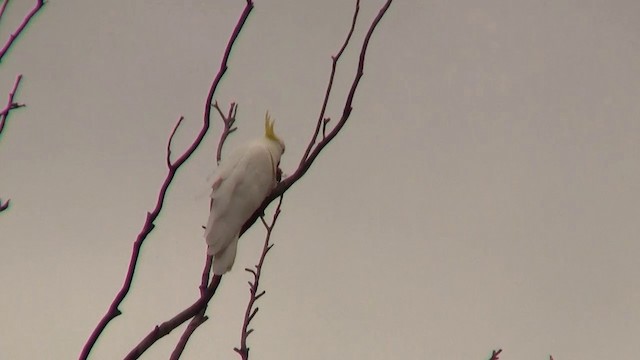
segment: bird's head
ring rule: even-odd
[[[275,134],[274,129],[274,125],[275,121],[271,119],[269,114],[267,110],[267,112],[265,116],[265,138],[270,141],[275,143],[276,144],[280,147],[280,155],[284,153],[285,151],[285,145],[283,141]]]

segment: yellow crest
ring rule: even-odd
[[[276,135],[274,131],[274,126],[275,120],[271,119],[269,114],[267,110],[265,117],[265,137],[272,140],[276,141],[281,142],[281,141]]]

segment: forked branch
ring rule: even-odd
[[[246,268],[245,271],[249,272],[253,277],[253,281],[249,281],[250,291],[250,298],[245,313],[241,334],[240,348],[233,348],[240,356],[242,360],[248,360],[250,348],[246,345],[248,337],[254,330],[249,328],[250,323],[257,313],[259,309],[258,307],[254,307],[256,301],[265,294],[265,291],[258,292],[259,288],[259,283],[265,258],[267,254],[274,245],[270,242],[273,229],[280,214],[283,197],[281,195],[270,225],[264,220],[264,216],[261,216],[262,223],[267,231],[261,255],[257,265],[255,265],[255,269]]]

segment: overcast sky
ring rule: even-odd
[[[395,1],[374,36],[350,121],[305,177],[287,193],[261,283],[266,289],[249,343],[253,359],[485,359],[496,348],[504,348],[502,360],[566,360],[635,359],[640,352],[640,73],[640,1],[598,1]],[[165,176],[165,143],[179,115],[186,117],[173,145],[176,155],[191,142],[200,126],[207,92],[244,2],[191,0],[50,0],[0,65],[0,94],[8,94],[18,73],[25,74],[17,99],[28,107],[14,111],[0,141],[0,197],[13,199],[10,211],[0,214],[0,359],[74,359],[123,282],[133,242]],[[285,173],[293,173],[313,130],[330,70],[330,59],[344,39],[352,15],[353,1],[259,0],[237,43],[216,98],[224,107],[238,101],[238,131],[229,139],[225,152],[262,133],[265,109],[276,118],[276,130],[288,147],[281,164]],[[155,325],[171,317],[196,300],[205,250],[203,235],[220,123],[216,117],[203,145],[175,178],[157,226],[144,245],[132,291],[94,349],[92,359],[120,359]],[[235,268],[225,277],[207,312],[212,318],[194,334],[183,359],[236,359],[250,276],[243,269],[257,262],[265,231],[257,225],[241,239]],[[337,120],[352,77],[363,33],[383,2],[363,0],[360,21],[340,69],[328,115]],[[35,1],[13,0],[0,24],[0,37],[6,39]],[[144,359],[166,359],[182,331],[181,327],[146,353]]]

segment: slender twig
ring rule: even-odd
[[[232,133],[238,129],[232,125],[235,123],[238,105],[235,103],[231,103],[228,115],[224,115],[217,102],[215,102],[213,106],[218,112],[223,122],[223,129],[216,153],[216,161],[218,165],[221,161],[222,155],[222,149],[225,143],[228,136]]]
[[[158,340],[189,319],[197,315],[214,295],[221,278],[221,276],[214,276],[204,295],[189,307],[171,319],[156,327],[127,355],[126,359],[136,359]],[[182,164],[193,153],[204,137],[209,127],[213,97],[220,81],[228,68],[227,63],[231,53],[232,48],[242,29],[254,5],[252,0],[247,0],[244,10],[241,14],[232,34],[227,44],[221,63],[220,67],[213,81],[205,104],[204,123],[200,133],[190,148],[176,162]],[[109,321],[120,313],[118,309],[112,305],[105,317],[109,319],[102,326],[102,320],[99,326],[101,332]],[[135,268],[134,254],[136,261],[140,248],[139,244],[136,248],[137,240],[132,255],[132,263]],[[129,276],[127,276],[128,282],[125,283],[126,287],[125,296],[131,282]],[[80,357],[85,360],[91,348],[89,346],[89,351],[83,351],[84,357]],[[118,305],[124,297],[117,296]],[[93,342],[90,346],[93,346],[97,337],[92,335]],[[131,265],[130,272],[133,272]]]
[[[359,11],[360,0],[356,0],[356,4],[352,19],[352,23],[347,36],[344,42],[336,55],[332,56],[332,68],[330,74],[328,83],[320,112],[313,135],[301,159],[299,166],[303,166],[316,142],[321,126],[322,124],[323,138],[325,137],[325,129],[328,122],[324,117],[330,96],[337,67],[338,62],[349,43],[355,28]]]
[[[1,21],[4,14],[7,4],[8,6],[9,0],[4,0],[4,1],[0,9],[0,19]]]
[[[2,199],[0,199],[0,212],[1,212],[9,208],[11,199],[6,200],[8,201],[2,202]]]
[[[266,256],[273,246],[270,242],[272,232],[281,211],[283,196],[281,196],[274,214],[270,225],[265,221],[263,216],[260,217],[266,230],[266,234],[262,252],[257,265],[255,265],[255,270],[247,268],[245,270],[253,275],[253,281],[249,282],[250,288],[250,298],[246,308],[241,334],[240,348],[233,348],[240,356],[242,360],[248,360],[250,348],[247,345],[247,337],[254,331],[248,327],[251,321],[257,313],[259,308],[254,306],[256,301],[265,294],[266,291],[258,292],[261,273]]]
[[[26,106],[26,105],[15,102],[14,99],[16,93],[22,79],[22,74],[18,75],[14,84],[13,88],[9,94],[8,100],[7,104],[4,109],[0,110],[0,136],[3,131],[8,118],[11,111],[18,108]]]
[[[492,354],[489,360],[499,360],[498,354],[499,355],[502,351],[502,349],[497,349],[499,350],[494,350],[493,349]]]
[[[15,41],[26,27],[30,21],[38,12],[44,6],[45,2],[44,0],[36,0],[36,4],[32,10],[26,15],[21,23],[16,30],[12,33],[2,49],[0,49],[0,63],[3,58]],[[4,12],[4,8],[8,2],[7,0],[3,5],[2,12]]]
[[[0,139],[2,138],[2,134],[9,116],[10,112],[15,109],[26,106],[24,104],[20,104],[14,101],[15,95],[22,79],[22,75],[20,73],[17,77],[12,90],[10,91],[7,104],[4,109],[0,111]],[[4,202],[0,198],[0,213],[8,209],[10,205],[10,199]],[[6,6],[6,1],[3,5],[2,11],[4,11],[4,6]]]

